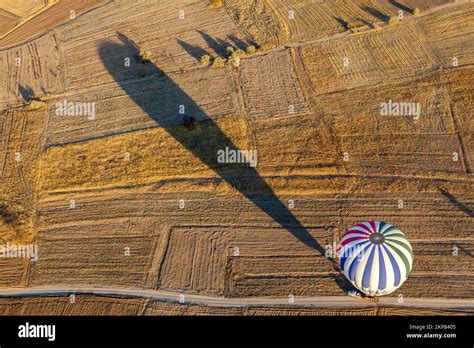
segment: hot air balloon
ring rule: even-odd
[[[339,248],[340,267],[347,279],[359,290],[367,296],[379,296],[391,293],[401,286],[408,276],[412,268],[413,260],[413,253],[411,245],[403,232],[393,225],[378,221],[371,221],[359,224],[349,229],[342,237]]]

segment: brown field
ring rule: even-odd
[[[232,0],[225,2],[226,9],[242,29],[251,35],[256,41],[265,45],[275,46],[290,42],[303,42],[323,38],[344,32],[348,24],[356,28],[370,27],[377,23],[387,21],[390,16],[395,16],[402,8],[405,16],[410,17],[413,8],[419,8],[422,13],[431,9],[454,2],[454,0],[414,0],[398,1],[398,6],[393,2],[386,0],[359,0],[347,1],[343,0],[323,1],[283,0],[246,0],[240,1]]]
[[[156,182],[168,179],[188,177],[208,177],[213,176],[213,172],[187,150],[182,148],[176,140],[161,128],[118,135],[113,138],[102,138],[86,142],[64,146],[50,147],[45,154],[42,163],[42,189],[46,191],[56,191],[85,188],[109,187]],[[219,118],[216,122],[222,131],[227,134],[239,148],[246,149],[250,141],[250,137],[245,119],[235,116]],[[219,139],[212,134],[214,127],[203,121],[202,125],[198,123],[193,131],[189,132],[181,125],[172,126],[185,137],[191,139],[195,136],[206,134],[206,141],[211,145]],[[125,158],[126,152],[130,157],[130,161]],[[215,154],[209,153],[209,158]],[[107,151],[100,150],[105,147]],[[75,158],[74,162],[69,160]],[[87,121],[93,124],[96,122]]]
[[[3,243],[10,241],[13,243],[18,242],[31,242],[36,232],[36,222],[35,215],[37,178],[38,172],[38,163],[44,142],[45,120],[44,110],[28,111],[17,109],[0,113],[0,126],[2,145],[0,153],[0,201],[1,207],[0,223],[1,239]]]
[[[246,46],[246,37],[233,23],[223,9],[209,10],[205,1],[194,0],[177,3],[171,0],[159,1],[129,1],[122,0],[81,17],[58,35],[64,44],[63,53],[66,64],[67,90],[76,90],[106,83],[114,80],[106,70],[98,51],[98,46],[105,42],[112,42],[119,32],[132,40],[142,49],[150,50],[154,57],[154,64],[167,73],[194,69],[203,54],[209,54],[213,56],[223,55],[227,47],[233,45]],[[143,75],[143,67],[137,64],[133,64],[137,57],[131,55],[132,65],[130,69],[123,70],[123,60],[111,54],[110,58],[117,67],[119,79],[132,79]],[[181,19],[177,14],[181,9],[185,19]],[[124,17],[123,13],[135,13]]]
[[[84,221],[80,224],[57,226],[38,232],[38,246],[44,256],[37,263],[31,263],[29,282],[31,286],[58,284],[88,284],[114,286],[145,286],[149,275],[149,270],[155,256],[155,250],[159,244],[161,236],[157,227],[152,221],[143,219],[117,218],[113,220],[104,220]],[[98,230],[102,231],[99,238],[91,233]]]
[[[16,26],[20,20],[19,16],[4,10],[5,9],[0,9],[0,33],[5,33],[7,32]]]
[[[107,2],[107,0],[19,0],[2,0],[0,3],[0,9],[12,13],[12,9],[18,8],[18,12],[14,13],[20,18],[16,22],[11,24],[0,31],[0,47],[11,46],[25,41],[48,31],[52,27],[75,19],[82,14]]]
[[[392,15],[395,9],[384,6],[383,2],[375,0],[358,0],[349,2],[341,0],[326,2],[315,1],[309,2],[290,0],[273,0],[268,2],[272,7],[277,15],[281,20],[288,33],[288,40],[294,42],[304,41],[312,39],[316,39],[341,32],[345,29],[341,22],[351,23],[356,26],[363,26],[371,23],[380,21],[383,17]]]
[[[437,56],[438,60],[442,62],[444,66],[453,66],[453,58],[457,58],[460,66],[472,65],[473,61],[474,46],[473,42],[474,32],[474,25],[473,21],[474,15],[474,10],[471,4],[466,4],[462,6],[458,6],[439,12],[433,13],[433,16],[429,16],[422,18],[416,23],[417,29],[424,34]],[[463,36],[459,37],[459,30],[463,30]]]
[[[71,95],[51,100],[49,105],[50,121],[47,141],[48,145],[54,145],[80,141],[138,130],[156,127],[156,122],[152,119],[131,100],[118,85],[109,86],[106,93],[102,93],[102,88],[89,90],[85,93]],[[228,69],[201,69],[184,74],[171,74],[170,76],[181,88],[185,87],[189,96],[198,103],[201,109],[211,118],[217,118],[221,116],[238,115],[242,113],[242,107],[239,102],[239,98],[233,93],[237,87]],[[140,90],[140,95],[144,98],[153,98],[160,115],[170,115],[165,121],[171,125],[180,123],[182,116],[176,113],[176,101],[171,98],[166,98],[167,93],[162,93],[163,98],[155,97],[161,93],[156,88],[156,83],[160,85],[162,90],[170,93],[175,87],[165,81],[161,84],[160,77],[153,76],[144,80],[133,82]],[[80,101],[96,102],[96,112],[101,116],[92,121],[86,116],[79,119],[55,115],[56,103],[63,103],[65,99],[69,102]],[[118,114],[123,115],[120,122],[116,121]],[[210,93],[214,98],[208,98]],[[191,105],[189,109],[193,111]]]
[[[2,102],[28,99],[32,95],[42,96],[59,93],[63,91],[63,86],[64,82],[61,73],[61,64],[59,48],[55,37],[51,34],[47,34],[31,42],[9,49],[0,50],[0,71],[4,72],[6,76],[5,83],[0,84],[0,95]],[[17,66],[17,59],[21,59],[18,62],[21,66]]]
[[[139,299],[110,298],[78,294],[75,297],[75,302],[71,302],[71,297],[63,297],[57,296],[53,297],[23,298],[14,298],[0,299],[0,312],[4,315],[46,316],[86,316],[109,315],[113,316],[130,315],[141,315],[145,306],[145,300]]]
[[[0,86],[0,243],[35,243],[39,249],[39,260],[0,258],[0,314],[41,315],[409,315],[472,314],[472,307],[402,306],[379,304],[288,306],[267,304],[232,306],[121,296],[114,297],[78,294],[75,304],[66,296],[1,297],[6,288],[105,288],[148,291],[228,299],[336,296],[345,299],[348,285],[331,256],[322,254],[335,246],[349,227],[371,219],[389,222],[401,228],[411,241],[415,256],[412,274],[402,287],[386,298],[396,300],[399,295],[414,300],[473,301],[474,201],[474,119],[473,115],[474,41],[474,3],[440,0],[375,1],[227,0],[222,8],[210,8],[206,0],[60,1],[0,40],[0,71],[4,77]],[[255,170],[216,161],[216,149],[229,145],[241,150],[257,150],[258,162]],[[258,51],[243,55],[238,64],[225,63],[221,68],[199,63],[203,55],[226,58],[228,46],[245,50],[252,43]],[[381,116],[381,104],[389,101],[420,103],[420,116]],[[57,102],[95,103],[96,117],[58,115]],[[0,35],[32,13],[5,8],[0,0]],[[407,13],[404,22],[391,26],[384,23],[401,8],[421,8],[419,17]],[[140,51],[151,51],[151,63],[141,62]],[[194,118],[190,121],[177,111],[181,104]],[[39,97],[42,109],[32,110],[31,100]],[[69,9],[76,9],[77,18],[68,21]]]
[[[0,3],[0,17],[2,20],[0,28],[0,37],[2,38],[5,36],[19,24],[26,21],[42,11],[49,5],[50,5],[58,1],[32,0],[2,0]]]
[[[246,60],[242,67],[241,74],[241,78],[244,89],[244,97],[247,105],[249,117],[267,117],[292,114],[290,115],[306,114],[310,112],[310,108],[306,101],[296,73],[293,67],[292,57],[289,51],[283,51],[269,55],[263,55],[252,58]],[[279,89],[269,88],[271,85]],[[265,99],[265,103],[260,102]]]
[[[13,287],[21,287],[26,286],[26,278],[29,260],[17,259],[2,259],[0,262],[0,269],[2,273],[2,276],[0,280],[0,288]]]
[[[438,63],[416,30],[412,29],[412,23],[407,23],[406,25],[390,28],[361,35],[350,36],[334,41],[321,43],[314,46],[306,46],[301,49],[301,54],[306,70],[310,74],[314,89],[317,94],[338,91],[345,89],[351,89],[365,85],[375,85],[386,81],[391,78],[399,79],[406,76],[415,76],[419,77],[422,72],[435,69]],[[347,64],[343,60],[347,58]]]
[[[75,302],[71,302],[71,297],[39,297],[30,299],[26,298],[0,298],[0,312],[5,315],[61,315],[65,316],[78,315],[108,315],[119,316],[123,315],[174,316],[179,315],[206,316],[213,315],[224,316],[228,315],[251,316],[308,316],[323,315],[328,316],[339,315],[352,316],[399,315],[470,315],[469,311],[461,309],[453,310],[446,309],[434,310],[428,310],[421,308],[413,308],[407,309],[402,307],[382,305],[375,306],[371,305],[357,308],[349,307],[341,307],[336,310],[316,306],[308,307],[301,307],[296,305],[288,306],[269,306],[217,307],[192,304],[179,304],[161,301],[144,299],[129,299],[77,294],[75,298]]]
[[[275,17],[274,13],[268,2],[264,0],[243,0],[227,0],[225,3],[225,7],[227,11],[240,28],[254,39],[255,41],[261,45],[272,47],[286,42],[288,34],[287,30],[277,17]]]
[[[238,197],[231,198],[227,195],[207,193],[209,189],[195,187],[182,195],[187,198],[185,209],[177,210],[178,203],[174,193],[144,187],[142,192],[128,190],[111,192],[55,194],[40,203],[43,227],[48,229],[39,233],[40,249],[47,250],[47,257],[31,266],[34,285],[67,284],[89,284],[110,285],[119,281],[130,285],[137,284],[166,291],[225,295],[233,297],[246,296],[284,296],[289,293],[302,296],[310,296],[344,294],[335,281],[339,277],[327,259],[317,254],[281,227],[268,228],[272,221],[262,213],[250,213],[252,203]],[[437,297],[469,297],[469,289],[461,286],[471,280],[472,229],[470,218],[451,204],[448,199],[439,193],[398,194],[395,199],[389,199],[381,194],[340,195],[336,202],[331,195],[310,197],[288,196],[295,199],[294,215],[305,225],[318,225],[308,230],[321,245],[331,245],[339,240],[340,233],[360,221],[373,217],[404,225],[406,233],[411,236],[416,257],[413,273],[413,288],[402,287],[403,294],[408,296]],[[453,280],[453,286],[444,288],[419,286],[420,282],[442,276]],[[188,226],[168,229],[152,244],[152,234],[158,230],[149,220],[143,221],[143,216],[153,217],[166,226]],[[113,235],[117,242],[108,248],[103,237],[92,240],[86,233],[97,230]],[[146,236],[149,250],[129,237],[140,231]],[[236,211],[246,222],[246,226],[232,227]],[[74,262],[89,264],[73,274],[61,273],[78,266]],[[403,199],[406,205],[404,209],[396,209],[398,199]],[[125,257],[122,250],[126,246],[131,247],[131,256]],[[71,210],[68,203],[73,196],[77,207]],[[468,205],[472,203],[460,194],[458,198]],[[196,211],[208,212],[197,220]],[[460,250],[458,256],[453,256],[454,246]],[[67,250],[75,250],[73,259]],[[452,231],[449,237],[444,234],[447,229]],[[113,272],[104,279],[99,276]],[[54,236],[54,243],[47,235]],[[461,276],[463,281],[455,285]],[[61,262],[61,267],[52,265]]]

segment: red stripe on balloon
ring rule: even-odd
[[[354,227],[359,227],[363,229],[369,233],[367,234],[371,234],[373,232],[371,231],[370,230],[366,225],[362,224],[359,224]]]
[[[370,233],[375,233],[377,232],[376,225],[374,221],[369,221],[369,223],[371,226],[373,230],[374,231]]]
[[[342,242],[341,241],[341,245],[345,246],[347,244],[351,242],[357,240],[366,239],[368,238],[364,237],[360,236],[362,237],[357,237],[349,238],[346,240]]]
[[[368,236],[370,233],[365,232],[357,230],[354,230],[352,229],[348,231],[343,235],[351,234],[349,233],[355,233],[359,234],[366,235]]]

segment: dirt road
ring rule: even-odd
[[[205,306],[226,307],[267,306],[272,306],[293,305],[296,307],[317,307],[321,308],[340,307],[358,307],[377,306],[376,302],[344,296],[294,297],[294,303],[289,297],[281,298],[264,298],[260,297],[244,298],[233,298],[215,297],[192,294],[183,294],[152,290],[111,288],[77,287],[66,288],[62,287],[32,287],[30,288],[13,288],[0,290],[0,297],[30,297],[53,296],[67,296],[71,294],[89,294],[103,296],[130,298],[141,298],[169,302],[203,305]],[[379,298],[378,303],[384,305],[407,307],[442,309],[455,309],[474,310],[474,299],[444,299],[406,298],[400,303],[398,298],[390,297]]]

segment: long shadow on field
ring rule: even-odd
[[[215,38],[208,34],[202,31],[198,30],[198,32],[207,44],[216,54],[220,56],[225,56],[227,47],[232,46],[228,41],[225,41],[219,38]]]
[[[123,65],[118,66],[112,62],[120,62],[132,52],[135,60],[139,54],[139,48],[129,39],[122,35],[120,37],[123,43],[105,43],[100,46],[99,52],[104,65],[126,93],[132,98],[134,102],[182,145],[217,173],[224,180],[236,189],[279,224],[283,226],[304,244],[315,249],[324,256],[325,250],[299,222],[278,198],[257,171],[247,163],[239,164],[222,164],[217,162],[217,154],[219,150],[232,149],[238,149],[211,118],[194,102],[190,96],[159,68],[149,63],[154,80],[156,95],[144,94],[139,83],[131,83],[121,80]],[[202,121],[197,128],[194,120]],[[110,54],[113,54],[116,60],[110,60]],[[184,107],[185,115],[178,113]]]
[[[344,29],[348,29],[348,27],[349,23],[343,19],[339,17],[333,16],[333,17]]]
[[[410,13],[413,11],[409,7],[405,5],[400,3],[399,1],[393,0],[389,0],[389,3],[403,11],[408,12],[406,13]]]
[[[456,197],[446,190],[440,187],[438,187],[438,189],[450,202],[452,204],[469,216],[474,218],[474,209],[467,205],[459,201],[457,197]]]
[[[199,61],[204,55],[209,55],[209,52],[202,48],[197,45],[195,45],[189,44],[183,41],[178,39],[177,41],[180,46],[190,55],[194,58]]]
[[[19,92],[24,101],[29,102],[30,100],[35,94],[31,87],[27,86],[19,85]]]
[[[374,8],[369,6],[365,6],[364,9],[366,12],[384,22],[389,20],[391,18],[378,10]]]
[[[258,47],[258,45],[254,42],[252,40],[248,40],[244,41],[238,38],[234,35],[228,35],[227,37],[236,47],[245,51],[249,45],[254,45],[252,46]]]
[[[472,258],[474,258],[474,256],[470,251],[458,244],[455,245],[460,249],[467,255]]]

